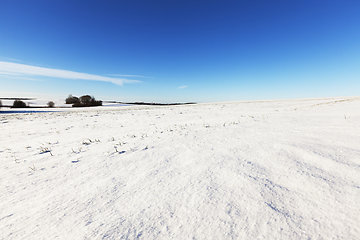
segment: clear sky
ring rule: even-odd
[[[334,0],[221,0],[192,1],[182,0],[117,0],[112,1],[42,0],[0,0],[0,97],[66,98],[70,93],[77,96],[88,94],[102,100],[169,102],[208,102],[346,96],[360,95],[360,1]]]

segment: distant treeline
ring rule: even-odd
[[[29,106],[24,102],[21,100],[33,100],[36,98],[0,98],[0,108],[2,107],[19,108],[28,108]],[[13,105],[3,105],[1,100],[14,100]]]
[[[140,105],[155,105],[162,106],[177,105],[181,105],[196,104],[195,102],[181,103],[155,103],[139,102],[132,102],[128,103],[122,102],[116,102],[119,103],[123,104]]]
[[[67,104],[72,104],[72,107],[83,107],[98,106],[102,106],[103,101],[99,100],[96,100],[95,97],[88,95],[84,95],[80,97],[77,97],[70,94],[66,99],[65,102]],[[29,106],[29,102],[28,104],[20,100],[33,100],[36,98],[0,98],[0,108],[2,107],[21,108],[38,108],[55,107],[55,103],[51,101],[47,103],[47,106],[34,106],[36,107]],[[196,104],[195,102],[177,103],[164,103],[142,102],[125,102],[109,101],[105,101],[103,102],[110,103],[126,104],[133,105],[145,105],[162,106],[183,105]],[[1,99],[4,100],[15,100],[12,106],[10,105],[2,105]]]
[[[37,98],[0,98],[0,100],[34,100]]]

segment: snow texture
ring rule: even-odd
[[[51,109],[27,110],[17,113],[7,108],[0,111],[0,239],[223,239],[360,239],[360,97],[338,98],[215,103],[179,106],[142,106],[100,107],[81,109]]]

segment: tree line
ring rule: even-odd
[[[84,95],[80,97],[79,98],[70,94],[66,100],[65,99],[66,104],[72,104],[72,107],[83,107],[98,106],[102,106],[102,101],[100,100],[96,100],[95,97],[88,95]]]
[[[98,106],[102,106],[102,101],[100,100],[96,100],[95,97],[88,95],[84,95],[80,97],[79,98],[70,94],[66,99],[65,102],[67,104],[72,104],[72,107],[85,107]],[[16,98],[11,107],[12,108],[26,108],[31,107],[24,102],[24,101],[17,99]],[[55,103],[53,101],[49,101],[47,104],[47,107],[55,107]],[[0,99],[0,108],[2,107],[2,103]]]

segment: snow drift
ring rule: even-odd
[[[341,98],[240,102],[218,103],[161,107],[131,106],[118,108],[104,107],[46,112],[5,113],[4,108],[0,113],[0,239],[241,239],[358,239],[360,232],[360,97]]]

